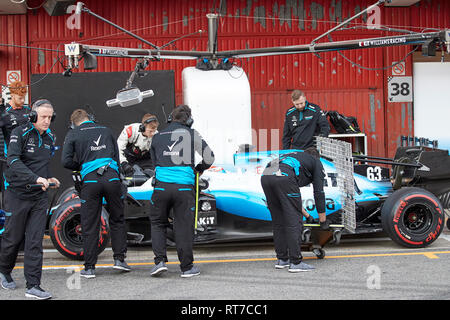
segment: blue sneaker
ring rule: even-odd
[[[161,261],[161,262],[157,264],[152,268],[150,273],[152,277],[153,276],[156,276],[161,274],[162,273],[166,272],[168,269],[165,263],[166,262]]]
[[[191,269],[181,273],[181,277],[186,278],[187,278],[199,275],[200,274],[200,270],[197,266],[193,265]]]
[[[300,264],[295,264],[291,263],[288,270],[290,272],[296,273],[294,272],[300,272],[311,271],[315,269],[314,267],[307,264],[303,262],[298,263]]]
[[[16,289],[16,284],[12,278],[10,274],[6,274],[0,273],[0,277],[1,285],[2,288],[8,290],[12,290]]]
[[[132,270],[131,269],[129,265],[123,260],[124,261],[116,260],[115,259],[113,269],[120,270],[128,272]]]
[[[85,278],[95,278],[95,270],[93,269],[84,269],[80,271],[80,276],[84,277]]]
[[[287,260],[278,259],[276,265],[275,263],[275,268],[278,269],[283,269],[289,267],[290,263],[289,259]]]
[[[31,298],[40,299],[38,300],[43,300],[52,298],[52,295],[48,292],[44,290],[37,285],[26,290],[25,296]]]

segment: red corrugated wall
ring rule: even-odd
[[[253,58],[239,61],[249,76],[252,92],[252,125],[254,129],[282,129],[284,112],[291,105],[290,92],[297,88],[304,90],[309,100],[327,110],[337,110],[347,115],[356,116],[360,126],[368,137],[368,149],[370,154],[381,156],[392,156],[400,141],[400,135],[413,135],[413,103],[391,103],[387,101],[387,79],[391,74],[391,69],[371,71],[358,68],[335,52],[322,54],[318,57],[312,54]],[[268,1],[222,0],[222,16],[219,28],[219,50],[301,44],[307,43],[333,26],[374,3],[374,0],[295,0]],[[187,34],[192,35],[176,42],[170,48],[181,50],[205,50],[207,42],[207,13],[216,11],[220,1],[206,0],[127,0],[84,0],[86,6],[98,14],[136,33],[157,45],[161,45]],[[82,15],[80,29],[69,29],[67,23],[71,16],[49,17],[43,8],[25,15],[10,16],[0,15],[0,35],[1,43],[25,45],[62,51],[64,43],[75,41],[90,44],[132,47],[145,45],[87,14]],[[404,28],[449,28],[450,0],[422,0],[419,4],[404,8],[381,8],[382,24]],[[52,51],[19,49],[0,46],[0,80],[5,83],[6,70],[21,69],[26,82],[31,73],[58,73],[63,71],[57,60],[59,53]],[[377,49],[358,50],[342,52],[346,57],[357,63],[370,68],[381,68],[401,59],[412,49],[408,46]],[[171,69],[175,70],[176,103],[182,103],[181,71],[185,67],[195,65],[194,61],[178,61],[168,60],[150,64],[153,70]],[[134,67],[134,61],[130,59],[99,58],[97,71],[131,71]],[[383,32],[359,28],[332,33],[333,40],[354,39],[388,35]],[[412,57],[406,59],[407,75],[412,75]],[[365,24],[368,19],[365,15],[352,23]]]
[[[8,70],[20,70],[21,72],[22,80],[28,82],[29,80],[29,69],[28,50],[20,47],[4,46],[0,46],[0,83],[5,84],[6,82],[6,74]],[[25,15],[0,15],[0,44],[12,44],[22,46],[28,46],[27,18]]]

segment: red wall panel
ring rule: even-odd
[[[368,138],[368,152],[371,154],[384,154],[384,138],[385,140],[384,123],[383,90],[349,90],[337,90],[325,92],[321,90],[311,90],[305,91],[307,100],[320,106],[324,110],[335,110],[345,115],[353,115],[357,117],[358,123],[362,131],[366,133]],[[281,140],[284,121],[284,115],[287,109],[292,106],[290,92],[282,91],[278,92],[254,92],[252,96],[252,127],[259,129],[268,129],[268,145],[271,140],[270,132],[275,129],[279,129],[279,137]],[[255,145],[260,143],[254,140]]]
[[[24,15],[0,15],[0,82],[2,85],[6,85],[6,72],[9,70],[21,70],[22,81],[29,82],[28,67],[28,50],[23,48],[10,46],[6,46],[6,44],[18,46],[28,46],[27,33],[27,17]]]

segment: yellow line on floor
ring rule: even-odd
[[[435,251],[433,252],[402,252],[398,253],[358,254],[341,255],[333,256],[325,256],[325,259],[333,259],[356,258],[383,257],[405,256],[409,256],[422,255],[430,259],[439,259],[438,254],[450,254],[450,251]],[[193,262],[196,263],[201,264],[206,263],[222,263],[245,262],[275,261],[276,261],[276,258],[238,258],[236,259],[225,259],[203,260],[197,260]],[[82,264],[71,264],[67,265],[53,265],[43,266],[43,269],[69,269],[71,268],[76,270],[81,269],[84,267]],[[152,262],[132,262],[127,264],[131,266],[149,266],[155,264]],[[96,267],[103,268],[112,267],[114,264],[97,264]],[[177,261],[167,262],[168,265],[177,265],[180,263]],[[318,259],[315,257],[304,257],[303,260]],[[16,266],[16,269],[23,269],[23,266]]]
[[[423,255],[430,259],[438,259],[440,258],[433,253],[426,253]]]

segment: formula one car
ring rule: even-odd
[[[447,151],[422,147],[400,147],[394,159],[358,156],[347,159],[358,173],[361,166],[371,172],[378,167],[368,166],[367,162],[383,163],[393,166],[391,179],[385,179],[380,175],[364,175],[352,172],[351,181],[355,192],[347,193],[342,191],[342,177],[346,173],[339,170],[338,161],[325,156],[321,158],[326,174],[324,189],[326,197],[326,215],[332,222],[331,230],[323,232],[315,225],[304,225],[303,236],[303,245],[314,252],[319,259],[324,257],[323,246],[330,241],[339,242],[341,234],[355,233],[360,234],[385,231],[393,241],[405,247],[416,248],[428,246],[438,238],[444,227],[444,209],[450,208],[450,158]],[[199,183],[198,214],[195,243],[242,241],[272,238],[271,218],[260,182],[261,173],[270,160],[294,150],[236,153],[233,165],[216,165],[205,171]],[[53,243],[59,252],[72,259],[83,259],[80,213],[81,202],[74,188],[69,188],[60,195],[54,207],[49,210],[49,221],[48,232]],[[142,171],[135,165],[135,174],[125,180],[128,185],[125,210],[129,244],[151,244],[149,215],[151,203],[153,172],[149,170]],[[105,203],[102,213],[99,247],[99,253],[107,246],[109,238],[108,207]],[[303,206],[313,217],[317,218],[311,185],[301,189]],[[175,241],[172,229],[172,218],[168,217],[168,244],[173,246]],[[347,200],[355,205],[346,213]]]

